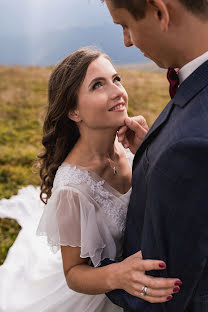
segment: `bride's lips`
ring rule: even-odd
[[[124,102],[120,102],[115,105],[110,109],[108,110],[110,111],[117,112],[121,112],[125,110],[126,108],[125,103]]]

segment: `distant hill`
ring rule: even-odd
[[[167,69],[163,69],[157,66],[154,62],[150,61],[149,62],[143,63],[129,64],[119,65],[119,68],[122,69],[137,71],[141,71],[154,72],[166,73]]]
[[[41,33],[31,36],[27,34],[17,35],[8,34],[8,36],[0,35],[0,42],[3,42],[0,51],[0,63],[10,65],[18,64],[19,65],[42,65],[42,66],[54,64],[56,63],[71,52],[83,46],[90,45],[94,45],[101,49],[110,56],[115,64],[143,63],[148,60],[134,47],[128,48],[124,47],[123,43],[122,32],[120,28],[110,24],[109,25],[92,27],[71,27],[60,30],[56,30],[45,33]]]
[[[114,25],[106,5],[99,0],[59,0],[55,1],[47,0],[0,0],[0,19],[1,23],[0,32],[0,40],[1,44],[0,55],[0,64],[9,65],[40,65],[42,66],[55,64],[60,60],[71,52],[83,46],[90,45],[96,45],[111,57],[116,64],[127,64],[144,63],[148,61],[139,50],[134,47],[128,48],[124,47],[121,27]]]

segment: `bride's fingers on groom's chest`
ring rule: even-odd
[[[166,278],[154,277],[146,275],[144,275],[143,280],[144,285],[153,289],[167,289],[172,288],[173,290],[176,286],[178,287],[182,286],[182,284],[180,280],[176,278]]]
[[[149,259],[145,260],[141,260],[140,263],[141,268],[143,271],[158,270],[162,270],[166,268],[166,266],[165,262],[158,260],[154,260]]]

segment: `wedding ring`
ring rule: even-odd
[[[147,288],[148,287],[144,286],[143,285],[141,295],[144,296],[148,295],[147,294]]]

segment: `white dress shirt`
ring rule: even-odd
[[[185,65],[179,70],[177,74],[178,74],[179,80],[179,84],[183,84],[181,83],[190,75],[201,65],[208,60],[208,51],[202,55],[193,60]]]

